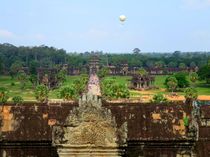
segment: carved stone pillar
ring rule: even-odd
[[[79,102],[79,107],[74,108],[70,113],[67,118],[65,122],[53,127],[53,144],[57,147],[57,151],[60,157],[120,157],[123,153],[123,149],[118,148],[122,148],[126,145],[127,133],[127,123],[124,123],[121,127],[117,127],[115,119],[112,115],[110,110],[102,107],[101,100],[97,98],[97,96],[88,95],[84,95]]]

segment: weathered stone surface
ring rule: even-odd
[[[158,157],[162,155],[175,156],[177,155],[179,150],[184,150],[188,149],[190,150],[195,147],[196,153],[198,157],[210,157],[210,127],[206,125],[202,125],[198,123],[199,128],[198,132],[199,134],[198,141],[187,137],[186,134],[182,135],[179,131],[173,132],[173,126],[175,125],[180,126],[180,122],[185,115],[191,115],[191,110],[188,105],[183,103],[161,104],[156,104],[128,103],[130,102],[123,103],[103,102],[102,107],[110,110],[114,118],[115,116],[116,126],[118,130],[126,121],[128,129],[127,138],[128,145],[125,152],[129,152],[129,157],[137,157],[141,156],[148,157]],[[78,106],[78,103],[62,102],[64,103],[51,103],[47,104],[29,103],[17,106],[10,104],[0,106],[0,111],[2,111],[2,107],[8,106],[11,109],[6,114],[6,118],[8,114],[13,114],[13,118],[8,121],[3,120],[3,123],[12,123],[16,120],[19,124],[14,127],[9,127],[14,130],[7,131],[2,131],[2,141],[0,141],[0,157],[4,149],[8,157],[32,156],[41,157],[58,157],[55,148],[51,146],[52,132],[53,125],[60,125],[61,122],[64,123],[70,112],[74,108]],[[206,105],[201,107],[200,112],[201,121],[208,121],[209,119],[210,108]],[[152,113],[161,115],[157,119],[153,119]],[[4,117],[3,113],[1,112],[2,117]]]
[[[59,157],[119,157],[124,152],[120,152],[114,147],[85,147],[87,146],[83,147],[65,147],[65,146],[61,148],[58,148],[58,151]]]
[[[84,152],[92,156],[118,156],[118,150],[119,146],[123,146],[127,139],[127,127],[126,122],[118,129],[115,119],[112,115],[110,110],[106,108],[102,107],[101,100],[96,97],[98,96],[88,95],[83,95],[82,99],[80,99],[79,103],[79,107],[74,108],[67,117],[64,123],[58,123],[60,124],[53,127],[53,144],[59,149],[58,154],[64,157],[69,155],[78,156],[83,156]]]

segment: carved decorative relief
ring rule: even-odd
[[[59,125],[53,127],[53,141],[54,145],[62,145],[79,146],[90,145],[95,147],[99,146],[108,147],[116,147],[122,145],[126,143],[127,135],[127,125],[125,122],[122,126],[118,127],[117,126],[115,119],[112,115],[110,110],[106,108],[102,107],[101,100],[96,97],[98,96],[88,95],[84,95],[79,101],[79,107],[74,108],[70,113],[63,124],[60,123]]]
[[[189,126],[189,130],[188,137],[193,138],[193,139],[198,140],[199,136],[199,127],[198,123],[200,116],[200,108],[197,102],[195,101],[193,101],[193,108],[191,114],[191,122]]]
[[[2,139],[2,127],[3,123],[2,125],[3,121],[2,123],[3,119],[2,121],[3,117],[2,119],[2,113],[0,108],[0,142]]]

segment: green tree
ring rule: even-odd
[[[9,98],[9,92],[6,88],[2,87],[0,87],[0,104],[2,104],[6,103]]]
[[[116,80],[112,79],[107,79],[109,80],[104,80],[102,84],[102,95],[107,98],[112,99],[112,98],[116,99],[123,98],[128,98],[130,97],[130,93],[128,87],[126,85],[117,83]]]
[[[37,76],[38,75],[32,74],[29,76],[29,81],[32,83],[33,87],[33,89],[35,89],[35,85],[36,87],[38,81]]]
[[[176,90],[178,83],[177,79],[173,76],[169,76],[171,77],[166,78],[165,82],[166,86],[170,92],[171,90],[172,94],[174,90]]]
[[[187,87],[189,88],[186,88],[184,92],[185,92],[185,96],[184,94],[186,100],[196,100],[198,96],[198,93],[196,89],[191,87]]]
[[[101,69],[100,69],[98,73],[99,78],[103,78],[109,74],[109,68],[105,67]]]
[[[80,74],[80,79],[78,79],[74,80],[72,85],[75,90],[77,94],[78,95],[82,95],[86,89],[87,84],[88,80],[88,79],[87,75],[83,74],[81,76]]]
[[[102,91],[102,95],[108,95],[109,91],[110,93],[110,89],[111,89],[113,84],[117,82],[116,81],[115,79],[106,79],[102,81],[101,86]]]
[[[39,66],[39,62],[34,60],[32,60],[29,65],[29,71],[31,75],[37,75],[37,69]]]
[[[137,72],[137,74],[142,75],[140,76],[148,75],[148,73],[144,68],[140,68]]]
[[[12,99],[15,104],[18,105],[23,103],[23,98],[20,96],[14,96]]]
[[[207,82],[205,83],[210,83],[210,66],[206,65],[202,67],[201,67],[198,72],[198,75],[201,80],[205,80]]]
[[[189,74],[190,81],[194,84],[193,85],[194,87],[195,83],[198,79],[198,74],[195,72],[193,72]]]
[[[23,89],[25,88],[27,80],[28,80],[28,78],[25,72],[21,71],[19,73],[18,71],[17,78],[20,82],[20,86],[21,84],[20,88]]]
[[[134,48],[133,51],[134,54],[138,54],[142,51],[138,48]]]
[[[35,90],[35,96],[36,100],[38,100],[40,102],[47,102],[48,100],[49,90],[47,86],[43,85],[38,85]]]
[[[177,67],[177,62],[173,61],[172,61],[168,63],[168,66],[169,68],[173,68]]]
[[[169,101],[167,99],[162,93],[158,93],[154,95],[151,101],[153,103],[159,103],[157,104],[161,103],[165,103]]]
[[[177,72],[179,73],[175,73],[174,76],[177,80],[178,82],[178,87],[180,88],[184,88],[188,87],[190,83],[189,82],[187,78],[187,74],[183,72]]]
[[[80,78],[82,82],[82,83],[86,85],[88,82],[88,75],[86,74],[80,74]]]
[[[196,63],[194,61],[190,63],[190,67],[195,68],[196,67]]]
[[[12,79],[17,75],[19,71],[22,67],[22,62],[20,61],[16,61],[11,65],[10,70],[10,75]]]
[[[3,60],[0,55],[0,75],[2,73],[4,65],[3,62]]]
[[[79,95],[78,94],[75,88],[73,88],[75,87],[71,85],[71,86],[62,87],[60,91],[59,92],[59,98],[61,98],[65,100],[70,100],[78,98]]]
[[[166,64],[162,61],[159,61],[155,62],[155,67],[158,68],[163,68],[165,65]]]
[[[57,75],[57,78],[60,85],[61,85],[66,81],[67,77],[67,71],[63,69],[59,71]]]
[[[179,68],[183,69],[186,68],[186,64],[184,63],[180,63],[179,66]]]
[[[147,60],[149,61],[146,61],[145,65],[147,66],[145,67],[152,68],[154,67],[154,61],[152,60]]]

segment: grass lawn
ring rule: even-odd
[[[31,83],[28,81],[24,90],[21,90],[20,87],[20,83],[17,79],[11,80],[11,77],[9,76],[0,76],[0,87],[4,87],[8,89],[9,91],[10,100],[15,96],[22,96],[24,100],[35,100],[34,94],[34,90]],[[167,76],[161,76],[159,75],[155,77],[155,86],[159,88],[145,91],[140,91],[130,90],[131,96],[131,97],[136,98],[144,96],[152,97],[151,96],[157,93],[169,94],[164,85],[164,82]],[[199,95],[210,95],[210,85],[205,84],[205,82],[203,81],[197,81],[195,85],[195,87],[197,90]],[[117,80],[120,84],[125,84],[129,86],[130,84],[131,77],[129,76],[109,76],[103,79],[109,79],[113,78]],[[69,76],[68,75],[67,80],[63,85],[64,86],[72,84],[74,80],[79,78],[79,76]],[[50,99],[56,99],[58,94],[59,89],[55,89],[50,91],[49,96]],[[184,95],[184,92],[177,92],[178,95]],[[16,84],[13,87],[12,84],[11,86],[12,82]]]
[[[210,84],[206,84],[205,81],[198,81],[194,84],[196,85],[190,84],[195,87],[198,92],[198,95],[210,95]],[[165,85],[164,84],[166,78],[167,78],[166,74],[165,76],[159,76],[159,75],[155,77],[155,86],[160,88],[165,89]],[[183,92],[179,92],[177,93],[182,95],[185,93]],[[190,80],[189,82],[191,83]],[[164,92],[167,93],[169,92]],[[188,79],[189,81],[189,78]]]
[[[17,79],[13,79],[13,81],[10,76],[0,76],[0,87],[4,87],[8,89],[9,91],[10,100],[15,96],[19,96],[23,97],[24,100],[35,100],[34,94],[34,90],[30,81],[27,81],[25,89],[21,90],[20,87],[20,83]],[[62,86],[65,86],[73,83],[74,80],[79,78],[79,76],[69,76],[68,75],[67,80]],[[56,90],[51,90],[49,94],[49,98],[52,99],[56,99],[59,89],[54,89]],[[10,84],[15,83],[15,85],[13,86]]]
[[[132,97],[149,96],[153,95],[157,93],[169,94],[171,93],[167,91],[164,84],[165,80],[168,76],[166,75],[157,75],[155,78],[155,80],[154,85],[159,88],[158,89],[154,89],[145,91],[140,91],[130,90],[131,96]],[[195,85],[195,87],[197,90],[199,95],[210,95],[210,85],[205,84],[205,81],[197,81]],[[120,83],[129,85],[130,83],[131,77],[127,76],[109,76],[104,79],[115,78]],[[178,95],[184,95],[184,92],[177,92]]]
[[[108,76],[104,78],[105,80],[108,79],[116,79],[118,83],[119,82],[121,84],[125,84],[129,86],[131,78],[133,77],[130,76]]]

